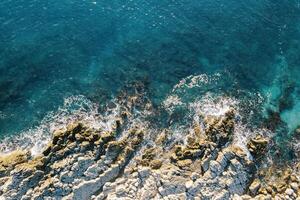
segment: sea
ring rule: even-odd
[[[19,148],[28,148],[37,153],[49,140],[53,131],[77,120],[84,120],[92,125],[108,129],[112,126],[117,111],[107,111],[110,103],[115,102],[121,91],[133,89],[137,83],[143,85],[143,93],[157,111],[152,114],[152,119],[144,122],[154,129],[169,129],[175,139],[182,138],[190,128],[192,124],[204,115],[222,116],[228,109],[233,108],[237,111],[235,137],[236,143],[242,146],[252,134],[261,133],[272,138],[272,147],[277,156],[273,156],[273,160],[294,160],[300,148],[300,137],[296,131],[300,126],[300,0],[163,0],[1,0],[0,5],[0,152],[4,153]],[[142,121],[137,114],[136,120]]]

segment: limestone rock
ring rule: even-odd
[[[270,174],[275,171],[278,178],[265,175],[254,167],[260,161],[267,149],[268,140],[259,135],[251,139],[247,146],[252,156],[248,156],[249,152],[243,148],[233,143],[233,133],[235,126],[235,111],[231,110],[223,116],[216,117],[212,116],[203,119],[204,124],[194,123],[190,131],[182,141],[172,141],[172,132],[168,130],[159,131],[157,135],[145,127],[141,127],[129,123],[132,116],[125,108],[126,116],[121,115],[112,122],[116,124],[115,129],[108,131],[91,128],[84,124],[79,122],[70,125],[64,130],[57,130],[41,155],[33,158],[25,151],[16,152],[0,157],[0,165],[2,172],[0,179],[0,199],[62,199],[66,200],[73,199],[191,199],[234,199],[238,200],[279,198],[284,199],[297,199],[299,195],[299,173],[294,169],[280,171],[269,168]],[[134,105],[140,104],[136,99],[131,99]],[[253,181],[253,177],[260,177]]]
[[[248,142],[247,146],[250,152],[253,156],[258,157],[263,156],[263,155],[266,150],[268,144],[268,140],[264,138],[260,135],[258,135],[254,138],[250,139],[249,144]]]
[[[11,170],[18,164],[26,162],[29,158],[29,152],[25,151],[17,150],[5,155],[0,155],[0,177],[6,174]]]
[[[150,167],[153,169],[157,169],[161,168],[162,164],[162,161],[158,160],[152,160],[150,163]]]
[[[256,195],[261,186],[261,183],[259,179],[255,179],[251,184],[249,188],[250,192],[252,195]]]

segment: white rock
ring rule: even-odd
[[[289,188],[287,190],[286,188],[285,194],[290,196],[293,197],[294,195],[294,190]]]
[[[294,182],[293,181],[290,185],[292,189],[296,192],[298,191],[299,187],[300,186],[296,183]]]
[[[185,187],[188,189],[192,188],[192,187],[194,183],[193,181],[188,181],[187,183],[186,181]]]

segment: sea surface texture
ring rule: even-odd
[[[297,129],[300,125],[300,0],[251,0],[247,1],[229,0],[117,0],[113,1],[103,0],[1,0],[0,5],[0,122],[1,152],[6,152],[23,147],[39,151],[49,140],[53,131],[77,120],[84,120],[95,126],[110,126],[109,120],[100,123],[97,116],[114,116],[112,109],[118,106],[120,98],[132,101],[121,95],[125,92],[141,94],[152,104],[156,112],[147,122],[159,129],[173,128],[179,138],[184,134],[179,127],[188,127],[196,111],[218,115],[228,108],[233,107],[237,110],[241,134],[235,139],[242,143],[248,132],[262,131],[273,139],[273,145],[270,151],[277,162],[294,161],[300,147]]]

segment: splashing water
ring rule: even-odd
[[[263,132],[263,121],[276,124],[270,117],[270,113],[276,114],[281,122],[272,134],[291,141],[295,130],[300,124],[300,61],[299,57],[300,45],[300,13],[298,1],[286,0],[239,1],[235,0],[221,1],[189,0],[185,2],[164,0],[110,1],[45,1],[39,0],[17,1],[3,0],[0,4],[0,50],[0,125],[1,151],[6,152],[19,147],[30,148],[36,153],[49,139],[56,128],[63,128],[69,123],[81,119],[93,127],[109,130],[113,124],[113,119],[119,111],[119,105],[110,110],[105,105],[116,98],[121,90],[132,82],[137,81],[143,82],[149,99],[160,112],[166,114],[159,121],[165,122],[179,139],[186,131],[197,115],[209,115],[220,116],[233,106],[236,111],[238,123],[236,133],[237,143],[245,143],[245,139],[255,131]],[[137,117],[136,122],[145,123],[141,118]],[[99,113],[100,108],[105,107],[103,113]]]
[[[68,125],[79,121],[82,122],[91,128],[100,129],[104,131],[111,131],[113,127],[115,120],[119,110],[119,104],[112,110],[106,113],[98,113],[98,105],[92,102],[83,96],[72,96],[65,99],[63,105],[56,112],[52,112],[48,113],[46,117],[41,121],[40,125],[32,129],[23,132],[16,136],[7,137],[2,140],[0,144],[0,152],[5,153],[19,148],[22,149],[30,149],[32,155],[37,155],[47,145],[51,138],[54,131],[60,129],[65,130]]]
[[[254,126],[254,119],[257,118],[257,108],[262,108],[267,98],[262,96],[260,93],[249,93],[247,98],[236,98],[245,93],[238,90],[231,92],[220,92],[219,88],[224,85],[224,76],[227,84],[232,84],[232,87],[227,85],[228,88],[234,88],[235,81],[230,79],[223,74],[218,73],[213,75],[203,74],[185,78],[175,85],[171,93],[167,96],[162,105],[168,112],[171,115],[177,112],[183,112],[181,119],[184,123],[175,123],[171,125],[171,129],[174,133],[174,141],[179,141],[185,138],[187,133],[193,133],[195,124],[198,124],[203,129],[204,119],[208,117],[223,117],[230,110],[235,110],[235,126],[233,136],[233,143],[248,152],[248,156],[250,156],[246,146],[249,139],[259,133],[271,138],[275,134],[265,129]]]

